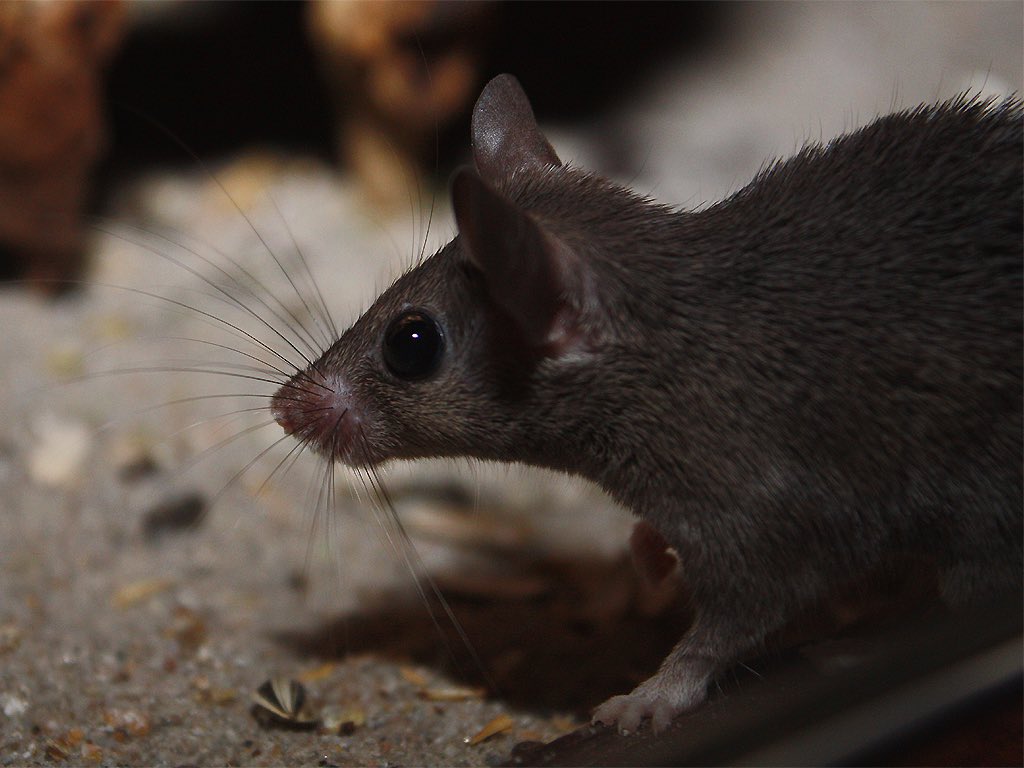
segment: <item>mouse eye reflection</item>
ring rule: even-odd
[[[383,358],[390,372],[400,379],[409,380],[423,379],[434,373],[439,366],[445,349],[444,333],[439,323],[423,310],[411,310],[398,315],[390,324],[385,332],[383,344]]]

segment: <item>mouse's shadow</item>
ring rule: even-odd
[[[447,592],[444,597],[468,643],[462,639],[440,602],[431,597],[429,612],[422,599],[410,600],[407,594],[382,592],[363,602],[376,606],[306,629],[290,629],[277,632],[273,638],[298,656],[333,659],[361,653],[400,662],[413,662],[433,667],[462,683],[485,686],[510,704],[534,710],[565,710],[585,712],[611,695],[626,692],[652,673],[684,631],[689,620],[678,602],[656,612],[640,608],[639,585],[627,562],[596,559],[530,564],[534,574],[543,573],[545,588],[531,597],[506,598]]]

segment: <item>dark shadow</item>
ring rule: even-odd
[[[633,605],[611,617],[587,618],[581,610],[580,584],[600,584],[623,570],[623,562],[592,560],[572,563],[545,563],[543,569],[549,578],[549,589],[541,596],[525,600],[477,599],[448,593],[446,599],[490,679],[497,687],[495,694],[512,705],[538,711],[553,709],[585,712],[611,695],[626,692],[655,669],[686,628],[685,612],[676,605],[653,617],[641,615]],[[440,626],[435,625],[422,602],[410,601],[407,595],[383,594],[372,596],[376,610],[353,614],[308,630],[287,630],[277,633],[276,640],[300,656],[328,659],[363,653],[400,662],[413,662],[434,667],[469,685],[483,685],[487,682],[478,665],[436,602],[430,606]]]
[[[103,170],[106,176],[156,163],[194,167],[189,151],[207,160],[255,144],[330,157],[333,151],[332,115],[306,28],[304,3],[289,2],[237,3],[217,0],[133,26],[110,64],[105,81],[110,152]]]
[[[546,119],[565,121],[584,119],[631,95],[642,82],[668,63],[698,63],[727,35],[739,7],[725,2],[571,2],[529,3],[511,2],[498,5],[485,75],[512,72],[521,80],[536,112]]]
[[[334,157],[334,114],[307,28],[304,2],[228,2],[214,0],[182,14],[133,25],[108,68],[104,84],[110,133],[109,151],[100,175],[104,182],[152,164],[195,165],[180,143],[205,160],[255,144],[328,158]],[[585,121],[631,93],[642,80],[670,60],[699,62],[727,33],[737,10],[724,3],[540,3],[494,2],[485,28],[480,83],[503,71],[519,76],[540,119],[568,122]],[[445,182],[452,168],[468,155],[470,98],[461,117],[441,130],[435,172],[437,179]],[[415,43],[430,67],[432,42],[425,31]],[[176,137],[171,140],[157,125]]]

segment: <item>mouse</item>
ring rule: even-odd
[[[904,554],[933,562],[943,598],[955,606],[1021,586],[1022,557],[1022,103],[1017,99],[987,100],[967,95],[890,114],[827,143],[810,143],[790,158],[767,163],[747,185],[720,201],[691,211],[658,202],[562,160],[540,129],[522,85],[506,73],[484,86],[471,115],[472,165],[455,171],[450,188],[457,236],[397,279],[317,360],[295,373],[271,398],[271,414],[285,432],[329,460],[359,467],[430,457],[460,457],[544,467],[593,481],[634,514],[641,526],[632,542],[640,567],[656,580],[681,572],[696,619],[650,678],[595,708],[594,720],[630,734],[647,721],[656,732],[704,701],[715,678],[830,589]]]

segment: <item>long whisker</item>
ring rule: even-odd
[[[95,219],[93,223],[96,229],[135,244],[152,253],[166,259],[179,266],[178,262],[168,255],[148,245],[142,244],[100,226],[95,221],[105,221],[132,229],[137,232],[159,239],[192,255],[220,273],[231,282],[258,302],[283,324],[312,351],[317,355],[323,351],[300,319],[267,286],[236,260],[214,246],[207,243],[203,244],[247,278],[259,291],[255,290],[215,262],[181,240],[174,238],[151,229],[118,220]],[[283,317],[262,297],[269,296],[289,317],[291,321]],[[201,275],[200,278],[212,286],[218,286]],[[232,294],[225,294],[232,296],[235,304],[242,305]]]
[[[432,223],[436,201],[436,186],[432,185],[431,200],[427,221],[417,261],[422,262],[425,255]],[[431,69],[420,39],[416,34],[416,42],[423,67],[423,71],[428,84],[428,89],[433,90]],[[434,152],[435,174],[440,164],[439,133],[438,120],[435,112],[433,123]]]
[[[185,472],[190,470],[210,454],[220,450],[248,434],[252,433],[276,423],[273,418],[247,427],[208,447],[193,456],[181,466],[180,471]],[[169,436],[171,437],[201,424],[224,417],[221,415],[210,419],[203,420],[193,423]],[[286,435],[273,443],[276,445],[288,437]]]
[[[188,154],[216,185],[233,206],[259,241],[265,250],[283,272],[287,274],[274,252],[269,246],[266,240],[253,221],[244,211],[237,201],[230,193],[217,175],[213,173],[201,157],[169,130],[161,124],[142,112],[129,108],[135,114],[153,125],[183,151]],[[312,364],[310,360],[306,363]]]
[[[307,302],[305,296],[294,283],[291,276],[279,262],[278,265],[284,275],[291,285],[299,299],[315,322],[318,315],[329,327],[330,334],[326,333],[328,329],[320,328],[323,332],[328,335],[327,346],[340,336],[336,325],[317,282],[300,247],[289,223],[283,214],[275,198],[268,192],[267,197],[271,202],[292,243],[295,252],[309,282],[315,291],[317,299],[317,312],[314,312]]]
[[[476,650],[447,600],[427,570],[394,506],[393,502],[382,483],[374,465],[366,461],[363,468],[380,505],[380,511],[384,514],[397,533],[401,544],[397,549],[413,577],[418,591],[428,610],[432,621],[443,638],[444,633],[430,605],[431,595],[440,607],[490,689],[495,690],[496,684],[488,673]],[[365,434],[360,428],[357,433],[362,444],[365,457],[371,455]],[[449,646],[449,653],[454,664],[458,667],[458,661]],[[429,591],[422,586],[424,581]]]
[[[289,470],[294,464],[295,459],[304,451],[308,444],[304,442],[297,442],[267,476],[258,488],[255,495],[260,496],[275,476],[290,459]],[[286,468],[281,476],[288,470]]]
[[[330,518],[328,503],[329,487],[331,483],[331,462],[327,461],[325,464],[315,502],[313,506],[313,515],[312,530],[307,542],[304,564],[304,569],[308,574],[313,558],[313,549],[315,542],[321,540],[317,535],[322,520],[326,520]]]
[[[254,361],[259,364],[258,370],[267,374],[276,373],[282,377],[282,381],[288,380],[292,375],[261,358],[236,347],[193,337],[154,335],[145,335],[137,338],[141,341],[177,341],[212,347],[233,353]],[[108,350],[125,344],[125,340],[122,339],[90,350],[81,356],[86,360],[90,358],[99,356]]]
[[[89,281],[59,281],[64,284],[77,284],[87,286],[97,286],[110,289],[121,290],[157,300],[185,310],[236,332],[283,362],[290,369],[294,370],[298,367],[268,344],[236,325],[212,313],[181,301],[146,290],[122,285]]]
[[[230,302],[265,326],[293,350],[308,365],[312,365],[313,361],[311,357],[304,353],[274,325],[270,323],[228,291],[196,269],[148,244],[99,225],[94,225],[98,230],[144,249],[160,257],[177,266],[196,277],[227,298]],[[198,258],[205,259],[199,254],[184,248]],[[315,344],[311,348],[315,355]]]
[[[137,367],[103,370],[80,375],[67,380],[62,383],[77,383],[111,376],[131,374],[158,373],[190,373],[214,375],[263,382],[278,386],[283,383],[275,379],[232,371],[226,371],[194,366],[183,367],[167,366],[143,366]]]
[[[118,416],[104,423],[96,429],[97,433],[102,433],[122,423],[136,418],[144,414],[179,405],[202,401],[220,399],[253,398],[269,399],[268,395],[249,393],[232,393],[228,394],[215,394],[201,395],[179,398],[148,406]],[[255,412],[265,410],[266,406],[260,406],[231,412],[227,414],[219,414],[218,417],[242,413]]]
[[[254,407],[221,413],[195,420],[188,424],[166,435],[163,440],[167,442],[184,433],[203,425],[229,419],[235,419],[249,413],[266,412],[264,407]],[[208,447],[197,456],[193,457],[182,467],[182,471],[188,470],[207,452],[216,450],[247,433],[268,425],[264,424],[253,426],[238,434],[231,435],[220,444]],[[222,429],[227,426],[223,424]]]
[[[215,494],[210,506],[214,506],[219,499],[250,469],[271,451],[291,436],[284,434],[261,451],[234,474],[220,490]],[[249,428],[231,437],[230,440],[236,439],[240,436],[273,423],[275,423],[271,420]],[[216,448],[222,447],[219,443]],[[260,487],[262,488],[266,481]]]
[[[203,339],[177,336],[152,336],[147,338],[154,340],[179,341],[193,343],[211,347],[234,353],[247,358],[261,364],[267,372],[274,372],[283,376],[282,381],[290,379],[292,374],[281,369],[257,356],[240,349],[223,344]]]

